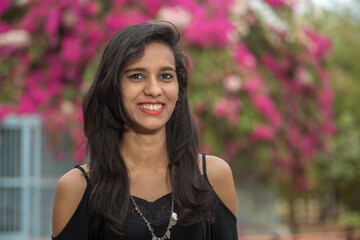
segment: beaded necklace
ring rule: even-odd
[[[150,235],[152,236],[152,240],[163,240],[170,239],[171,233],[170,229],[175,225],[176,225],[178,218],[177,220],[177,215],[174,211],[174,198],[172,193],[172,195],[171,210],[169,223],[167,228],[163,236],[161,237],[157,237],[154,232],[154,230],[150,223],[145,217],[143,213],[141,212],[132,195],[130,195],[131,200],[135,208],[135,210],[142,218],[146,224]]]

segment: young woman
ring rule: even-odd
[[[187,59],[183,51],[178,47],[179,34],[175,27],[168,23],[134,25],[124,29],[114,36],[106,48],[95,79],[86,95],[83,103],[84,131],[87,138],[88,163],[82,166],[78,166],[64,175],[57,183],[53,211],[53,240],[113,239],[144,240],[148,239],[197,240],[207,239],[230,240],[237,239],[236,218],[236,195],[231,171],[227,163],[215,156],[199,155],[197,132],[189,108],[187,93],[188,78],[186,68]]]

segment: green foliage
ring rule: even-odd
[[[358,62],[360,58],[360,19],[358,15],[354,15],[355,9],[360,9],[360,1],[354,0],[350,8],[346,8],[340,7],[333,10],[324,11],[321,20],[316,20],[319,28],[332,39],[333,45],[332,57],[330,62],[331,68],[331,76],[335,94],[334,109],[334,117],[337,127],[337,134],[330,140],[329,154],[319,156],[315,170],[315,177],[318,183],[317,191],[321,193],[334,189],[339,203],[348,209],[360,212],[360,191],[357,190],[360,179],[360,108],[357,106],[360,101],[360,70]],[[355,222],[360,223],[358,215],[354,216],[349,216],[345,219],[340,219],[341,222]]]
[[[355,212],[348,212],[343,214],[339,217],[339,221],[340,225],[346,228],[351,227],[356,227],[356,228],[360,227],[360,214]]]

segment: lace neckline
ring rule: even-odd
[[[172,192],[171,192],[151,202],[141,198],[133,196],[137,204],[139,209],[143,214],[148,221],[151,222],[151,225],[158,226],[165,223],[168,223],[169,219],[169,215],[171,211],[171,206]],[[136,211],[134,206],[131,202],[129,208],[128,217],[135,218],[142,222],[142,219]],[[178,208],[176,202],[174,205],[174,211],[178,214]]]
[[[157,202],[161,202],[165,200],[168,200],[169,196],[170,198],[172,194],[172,192],[170,192],[160,197],[153,201],[149,201],[145,199],[132,195],[132,196],[136,201],[137,203],[138,201],[148,205],[148,204],[152,205],[150,204],[157,204]]]

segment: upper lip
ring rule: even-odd
[[[165,103],[160,101],[154,101],[156,102],[150,101],[143,101],[145,102],[140,102],[137,104],[160,104],[165,105]]]

